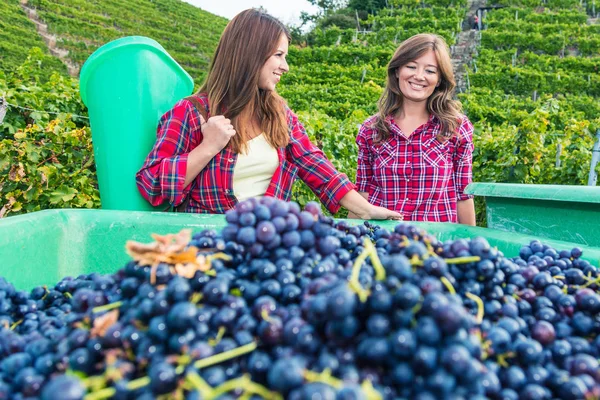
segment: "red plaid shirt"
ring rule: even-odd
[[[391,117],[386,118],[391,128],[389,140],[377,145],[373,143],[378,133],[372,125],[376,116],[371,117],[360,127],[356,142],[359,148],[358,156],[357,185],[359,191],[368,193],[370,203],[403,213],[404,221],[457,222],[457,201],[473,198],[463,192],[465,188],[472,180],[473,126],[467,117],[463,117],[461,124],[455,136],[442,144],[436,137],[441,127],[439,120],[433,114],[428,121],[414,131],[410,138],[406,138]]]
[[[237,201],[233,191],[233,174],[237,156],[228,146],[215,156],[188,186],[184,188],[188,153],[203,141],[199,120],[200,114],[188,100],[181,100],[160,119],[157,132],[157,140],[140,171],[135,175],[139,192],[153,205],[157,206],[167,202],[177,207],[190,195],[190,200],[185,211],[201,213],[222,213],[234,207]],[[338,172],[320,149],[310,142],[304,128],[292,111],[286,106],[290,140],[286,148],[278,148],[279,165],[274,174],[265,195],[289,201],[293,182],[297,176],[304,181],[319,198],[331,213],[338,212],[340,199],[355,187],[344,174]],[[199,96],[198,99],[209,112],[207,96]]]

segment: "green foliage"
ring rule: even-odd
[[[0,141],[0,202],[2,206],[0,216],[51,208],[96,208],[100,205],[94,168],[90,131],[88,127],[77,128],[67,115],[51,121],[44,127],[35,124],[19,130],[14,134],[13,138]]]
[[[25,62],[7,79],[0,76],[0,94],[10,104],[41,111],[32,111],[10,106],[4,122],[0,127],[0,217],[51,208],[96,208],[100,206],[89,125],[86,119],[74,115],[86,116],[85,108],[80,99],[77,81],[54,72],[44,83],[41,78],[44,74],[44,54],[38,49],[33,49]]]
[[[0,75],[0,96],[4,96],[8,103],[35,110],[43,110],[40,112],[10,107],[0,128],[0,139],[11,137],[18,130],[33,124],[44,125],[55,118],[53,113],[69,114],[83,116],[87,116],[87,111],[79,96],[79,86],[78,81],[55,72],[48,76],[46,57],[39,48],[33,48],[24,63],[15,69],[13,73],[3,79]],[[88,126],[87,118],[73,116],[72,121],[79,127]]]

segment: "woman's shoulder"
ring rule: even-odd
[[[186,109],[197,108],[198,104],[205,108],[208,113],[209,107],[209,101],[206,93],[197,93],[192,95],[185,97],[177,102],[173,108],[173,109],[178,108]]]
[[[363,132],[367,132],[374,131],[371,133],[376,133],[376,128],[377,130],[376,123],[377,123],[379,118],[378,114],[374,114],[367,118],[360,126],[359,133]]]
[[[473,125],[469,119],[465,114],[459,114],[458,119],[457,135],[456,135],[458,140],[471,140],[473,135],[473,129],[474,131]]]
[[[202,114],[208,117],[209,113],[208,99],[206,95],[202,94],[195,94],[181,99],[168,111],[163,115],[162,119],[172,122],[176,122],[184,126],[188,124],[193,130],[200,126],[199,112],[198,107],[202,107],[206,109]]]
[[[376,114],[367,118],[363,123],[359,125],[358,137],[365,139],[365,140],[374,139],[378,134],[376,123],[377,123],[379,116]]]

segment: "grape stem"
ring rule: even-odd
[[[334,388],[339,389],[343,388],[343,382],[336,378],[331,375],[331,370],[327,367],[323,372],[319,373],[313,371],[307,370],[304,371],[304,376],[307,381],[312,382],[320,382],[328,385]]]
[[[215,253],[207,256],[206,258],[209,263],[213,261],[212,260],[218,259],[226,261],[231,261],[232,259],[232,257],[222,252],[218,252],[220,253]]]
[[[104,311],[108,311],[117,308],[119,308],[122,304],[121,300],[116,302],[112,303],[101,306],[96,307],[92,309],[92,312],[95,313],[99,313]]]
[[[440,279],[440,280],[444,285],[447,289],[450,294],[455,295],[456,293],[455,289],[450,281],[444,276],[443,275]]]
[[[225,382],[214,389],[211,397],[207,397],[207,399],[215,399],[223,394],[236,389],[243,389],[247,393],[251,393],[256,394],[266,399],[283,400],[283,397],[278,393],[270,391],[263,386],[254,382],[250,379],[249,375],[246,374],[240,377],[235,378]]]
[[[368,291],[362,287],[359,281],[359,275],[362,264],[367,258],[369,255],[369,251],[365,248],[358,256],[353,264],[351,276],[348,284],[351,290],[356,293],[360,301],[364,303],[367,299],[369,295]],[[365,242],[366,245],[368,239],[366,239]]]
[[[86,400],[100,400],[107,399],[112,397],[116,394],[116,390],[112,387],[108,387],[88,394],[83,398]],[[149,385],[150,381],[150,377],[144,376],[146,377],[139,378],[135,380],[130,381],[127,385],[127,389],[133,391]]]
[[[193,365],[196,369],[200,369],[217,364],[253,351],[257,348],[256,342],[252,342],[243,346],[221,353],[202,359],[195,361]]]
[[[214,390],[199,374],[194,371],[189,371],[186,376],[186,381],[194,388],[199,391],[204,399],[212,398],[214,395]]]
[[[464,264],[481,261],[481,257],[477,256],[467,256],[465,257],[450,258],[444,260],[448,264]]]
[[[378,256],[376,249],[372,243],[368,238],[365,238],[363,245],[365,250],[368,254],[370,256],[371,262],[376,273],[375,278],[377,280],[382,281],[386,279],[386,272]]]
[[[20,320],[19,320],[15,322],[10,326],[10,330],[13,330],[25,320],[22,319]]]
[[[219,344],[226,332],[226,328],[224,326],[220,326],[222,327],[219,327],[216,337],[214,339],[210,339],[208,343],[212,346]]]
[[[478,307],[477,316],[477,320],[478,324],[481,324],[483,320],[484,314],[484,306],[483,302],[481,298],[471,293],[467,292],[468,293],[465,293],[466,297],[467,297],[472,300],[475,301]]]
[[[370,380],[367,379],[362,382],[361,387],[361,388],[365,394],[367,400],[382,400],[382,396],[381,395],[373,386]]]

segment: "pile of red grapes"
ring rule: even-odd
[[[367,222],[358,226],[322,215],[318,204],[310,202],[302,212],[297,204],[267,198],[242,202],[226,214],[227,225],[222,231],[204,230],[185,240],[185,234],[156,237],[156,243],[127,245],[133,260],[113,275],[92,274],[65,278],[52,287],[37,287],[29,292],[19,291],[0,277],[0,399],[85,400],[112,399],[345,399],[525,399],[600,399],[600,273],[575,249],[558,251],[536,240],[522,247],[518,256],[509,259],[481,237],[443,242],[410,224],[400,223],[391,231]]]

